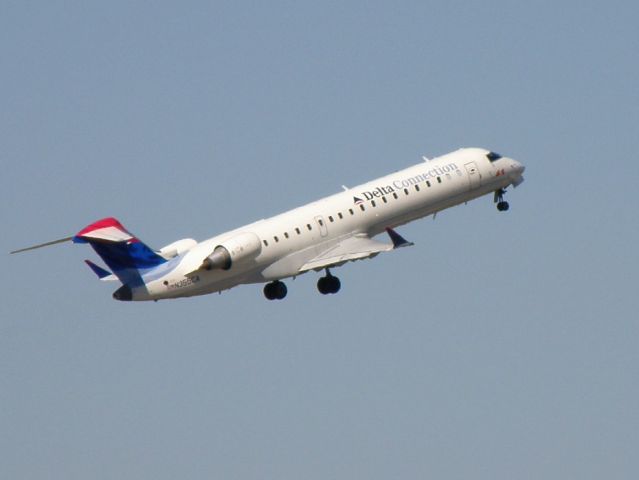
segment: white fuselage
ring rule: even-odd
[[[382,232],[388,227],[395,227],[520,182],[524,166],[506,156],[490,162],[485,149],[470,148],[459,150],[396,172],[270,218],[252,223],[201,242],[167,262],[165,268],[148,278],[144,276],[145,286],[134,289],[133,300],[152,300],[199,295],[228,289],[238,284],[266,282],[304,274],[303,265],[350,236],[362,235],[372,237]],[[260,241],[257,255],[235,264],[227,270],[208,270],[199,268],[203,260],[218,247],[243,235]]]

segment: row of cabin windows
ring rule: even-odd
[[[301,229],[297,226],[294,230],[297,235],[301,235]],[[287,239],[291,238],[288,232],[284,232],[283,236]],[[273,239],[277,244],[280,240],[279,236],[274,236]],[[312,229],[312,225],[311,224],[307,224],[306,226],[309,231],[313,230]],[[264,247],[269,245],[267,240],[263,240]],[[323,222],[320,220],[319,222],[321,226],[323,226]]]
[[[332,215],[328,215],[329,222],[333,223],[335,219]],[[420,186],[416,183],[414,186],[416,192],[420,192]],[[301,230],[296,226],[295,231],[297,235],[301,235]],[[337,215],[340,220],[344,218],[342,212],[338,212]],[[394,199],[398,199],[399,197],[396,191],[392,193]],[[349,207],[348,211],[352,217],[354,214],[354,210]],[[312,224],[306,224],[308,231],[312,231]],[[410,193],[408,188],[404,188],[404,193],[406,196]],[[359,205],[361,211],[365,211],[365,207],[363,203]],[[274,235],[273,239],[277,244],[279,241],[279,237]],[[432,187],[431,182],[427,180],[425,183],[427,187]],[[381,198],[384,203],[388,203],[386,196],[382,196]],[[284,232],[284,238],[289,239],[290,237],[288,232]],[[371,200],[371,206],[376,208],[376,204],[375,200]],[[442,184],[442,178],[438,176],[437,178],[437,183]],[[323,220],[318,219],[318,223],[320,226],[324,226]],[[268,246],[269,245],[267,240],[263,240],[263,245]],[[451,179],[451,174],[446,174],[447,179]]]

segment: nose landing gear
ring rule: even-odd
[[[496,206],[498,211],[507,211],[509,208],[509,203],[503,199],[504,195],[505,195],[506,191],[504,188],[500,188],[494,192],[494,201],[497,205]]]
[[[287,293],[287,288],[285,284],[278,280],[266,284],[263,290],[265,297],[269,300],[280,300],[286,297]]]
[[[320,293],[324,295],[337,293],[341,287],[341,283],[338,277],[333,276],[327,268],[326,271],[326,276],[320,278],[317,283],[317,288]]]

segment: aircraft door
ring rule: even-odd
[[[474,161],[464,164],[468,175],[469,183],[469,191],[479,187],[481,183],[481,175],[478,168],[476,163]]]
[[[316,223],[319,228],[320,233],[321,237],[326,237],[328,233],[326,223],[323,217],[321,216],[316,216],[315,219]]]

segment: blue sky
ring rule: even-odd
[[[1,259],[0,346],[0,478],[236,478],[240,479],[325,478],[636,478],[639,471],[639,369],[636,272],[639,264],[636,187],[639,122],[638,8],[634,2],[540,2],[507,2],[195,2],[177,5],[166,2],[5,2],[0,9],[0,52],[2,60],[0,214],[5,227],[0,241],[4,251],[72,234],[98,218],[114,215],[151,246],[159,247],[184,236],[202,239],[404,167],[463,146],[488,147],[526,163],[526,182],[508,195],[512,210],[500,215],[488,197],[401,228],[401,233],[417,246],[337,269],[343,288],[339,295],[324,297],[315,292],[315,273],[288,282],[290,294],[284,302],[266,302],[259,286],[240,287],[224,294],[169,302],[126,304],[111,300],[112,286],[96,282],[81,260],[96,257],[87,247],[64,245]]]

